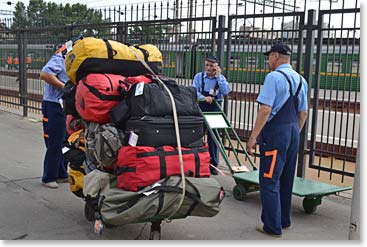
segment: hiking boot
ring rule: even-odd
[[[275,234],[269,233],[264,230],[264,225],[262,224],[260,224],[256,226],[256,230],[259,232],[266,234],[270,236],[278,238],[282,237],[282,235],[280,234]]]
[[[59,183],[68,183],[68,178],[60,178],[62,179],[57,179],[56,182]]]
[[[54,181],[52,182],[46,182],[48,183],[42,182],[42,185],[49,188],[56,189],[58,188],[58,184]]]

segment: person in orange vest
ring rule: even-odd
[[[32,59],[31,55],[28,55],[26,58],[26,65],[29,70],[31,67]]]
[[[8,69],[12,69],[12,66],[13,60],[12,56],[8,56],[7,59],[7,61]]]
[[[19,67],[19,60],[17,56],[16,56],[13,61],[14,63],[15,69],[18,69]]]

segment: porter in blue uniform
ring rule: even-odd
[[[231,91],[227,80],[221,73],[221,69],[218,63],[218,59],[214,56],[208,56],[205,61],[205,71],[197,73],[194,78],[192,86],[197,89],[197,96],[201,110],[205,112],[213,112],[218,111],[217,106],[213,100],[217,100],[219,104],[221,104],[224,96],[226,96]],[[208,133],[208,144],[210,156],[210,162],[213,166],[217,167],[218,163],[218,149],[214,141]],[[214,169],[214,168],[210,167],[211,174],[215,175],[219,173]]]
[[[68,79],[67,76],[64,63],[64,56],[66,52],[66,47],[61,47],[51,58],[43,68],[39,77],[46,82],[44,89],[43,101],[42,102],[43,125],[45,145],[47,149],[44,160],[44,167],[42,179],[42,184],[49,188],[58,188],[57,182],[67,182],[68,173],[67,172],[67,162],[63,159],[62,149],[66,136],[66,117],[61,105],[61,98],[63,94],[61,90]]]
[[[262,208],[261,219],[263,223],[255,228],[259,231],[273,236],[280,237],[283,229],[291,226],[290,214],[292,193],[299,142],[299,134],[304,125],[307,115],[308,106],[307,101],[307,97],[308,85],[304,78],[291,68],[290,61],[291,50],[286,44],[280,43],[272,46],[270,50],[265,55],[269,57],[269,66],[273,71],[266,76],[263,87],[257,99],[260,106],[252,133],[247,144],[247,150],[250,155],[258,139],[260,149],[260,167],[259,172],[260,192],[262,204]]]

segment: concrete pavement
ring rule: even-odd
[[[70,192],[68,184],[63,184],[56,190],[43,187],[41,183],[44,149],[41,121],[33,121],[15,114],[0,110],[0,226],[0,239],[7,240],[15,239],[30,240],[120,240],[149,239],[150,223],[131,224],[105,230],[102,236],[96,235],[93,231],[93,223],[86,220],[83,211],[84,202]],[[292,207],[292,228],[283,232],[283,237],[278,239],[256,232],[255,228],[259,221],[261,206],[258,192],[250,193],[246,201],[242,202],[234,199],[232,195],[232,189],[235,184],[231,176],[215,176],[227,192],[220,212],[217,216],[210,218],[190,217],[162,224],[162,240],[169,240],[321,240],[348,240],[351,209],[351,200],[343,197],[333,196],[323,197],[322,203],[312,215],[305,214],[302,207],[302,198],[294,196]],[[39,115],[37,120],[41,120]]]

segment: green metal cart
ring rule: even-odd
[[[209,133],[217,145],[220,153],[229,169],[236,183],[233,189],[234,198],[241,201],[245,201],[247,193],[259,191],[259,173],[257,169],[254,165],[251,158],[248,154],[239,137],[231,125],[227,117],[223,111],[219,111],[217,112],[202,112],[205,124]],[[316,181],[298,177],[295,177],[293,189],[293,194],[304,198],[303,201],[303,208],[306,213],[311,214],[315,212],[318,205],[320,205],[322,197],[325,196],[352,189],[350,186],[337,186]],[[229,145],[228,149],[234,154],[237,164],[231,164],[225,145],[227,141]],[[243,160],[247,163],[242,162],[239,156],[240,153],[244,154],[246,158]],[[215,102],[221,110],[221,106],[215,101]],[[236,140],[236,145],[232,142]]]

